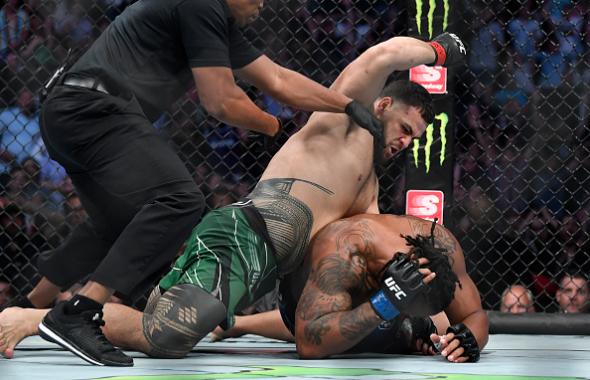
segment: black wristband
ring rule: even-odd
[[[264,140],[264,146],[265,150],[270,150],[277,142],[282,132],[283,128],[283,124],[279,118],[276,118],[276,119],[278,123],[278,129],[276,133],[272,136],[269,136],[265,135]]]
[[[477,362],[480,358],[480,352],[479,347],[474,335],[468,327],[463,323],[459,323],[452,326],[449,326],[446,333],[454,333],[454,338],[460,340],[460,345],[464,350],[463,356],[468,357],[468,362]]]
[[[345,106],[345,112],[350,118],[362,128],[366,129],[373,137],[373,148],[374,164],[378,165],[381,164],[383,157],[383,150],[385,146],[384,137],[384,127],[381,121],[375,118],[373,114],[358,101],[353,100]]]

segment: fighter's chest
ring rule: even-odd
[[[372,171],[365,175],[358,175],[354,192],[354,197],[351,197],[350,207],[348,209],[345,216],[351,216],[366,212],[366,211],[373,202],[376,202],[376,198],[378,194],[378,182],[375,173]]]

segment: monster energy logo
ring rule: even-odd
[[[428,11],[427,15],[428,27],[428,35],[431,40],[433,36],[433,32],[434,14],[437,7],[437,0],[428,0]],[[423,0],[415,0],[416,8],[416,22],[417,26],[418,34],[422,35],[422,22]],[[449,11],[450,9],[449,0],[443,0],[443,31],[447,30],[448,22]]]
[[[439,163],[442,168],[445,160],[447,139],[446,136],[446,130],[449,119],[447,113],[440,113],[435,116],[435,120],[439,122],[440,140],[441,144],[439,156]],[[432,123],[427,126],[425,133],[426,140],[424,146],[424,160],[426,173],[430,172],[431,160],[431,150],[434,140],[434,123]],[[420,140],[416,138],[413,142],[413,149],[412,149],[415,167],[419,168],[419,160]]]

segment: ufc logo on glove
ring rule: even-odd
[[[400,288],[392,277],[388,277],[385,281],[386,286],[388,287],[390,291],[395,292],[395,295],[398,300],[401,300],[402,297],[406,297],[406,293],[400,289]]]

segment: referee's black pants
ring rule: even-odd
[[[40,272],[56,285],[66,288],[86,277],[131,298],[141,294],[169,265],[180,247],[198,221],[204,208],[204,197],[179,158],[163,138],[158,135],[142,111],[134,96],[118,97],[85,88],[69,86],[57,86],[44,103],[41,116],[41,133],[50,156],[65,167],[90,218],[88,222],[76,227],[59,248],[41,255],[38,262]]]

